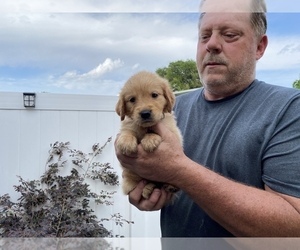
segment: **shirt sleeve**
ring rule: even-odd
[[[266,185],[275,191],[288,195],[300,198],[300,96],[297,95],[289,101],[278,115],[278,117],[273,117],[276,122],[276,126],[267,146],[263,158],[262,180]]]

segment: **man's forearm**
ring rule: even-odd
[[[279,194],[247,186],[228,179],[188,159],[181,163],[185,166],[182,170],[178,172],[179,175],[173,183],[185,191],[205,212],[226,229],[236,236],[243,237],[253,236],[254,237],[300,237],[300,215],[296,207],[285,199]]]

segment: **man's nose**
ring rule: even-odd
[[[221,37],[217,34],[212,34],[206,44],[206,48],[207,52],[212,53],[220,53],[222,50],[222,44]]]

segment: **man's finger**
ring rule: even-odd
[[[144,188],[146,184],[146,181],[143,180],[139,182],[135,189],[132,190],[129,194],[129,202],[135,206],[139,206],[138,205],[140,202],[142,198],[142,193]]]

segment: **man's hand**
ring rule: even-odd
[[[171,180],[177,172],[176,167],[181,167],[178,158],[185,157],[182,147],[176,136],[162,123],[159,123],[153,127],[153,131],[162,137],[162,141],[157,149],[150,153],[144,151],[142,146],[138,144],[138,152],[130,155],[125,155],[115,146],[116,155],[122,166],[136,173],[146,180],[140,182],[136,188],[129,193],[129,202],[142,211],[152,211],[159,210],[171,201],[173,194],[165,191],[164,189],[159,189],[155,188],[149,199],[144,199],[142,196],[143,189],[149,180],[161,182],[165,182],[171,184]],[[119,140],[117,136],[116,141]]]
[[[147,183],[148,182],[144,180],[139,183],[137,187],[129,193],[129,202],[140,210],[143,211],[154,211],[159,210],[172,200],[172,193],[168,193],[163,189],[159,189],[155,188],[149,199],[144,199],[142,196],[143,189]]]
[[[173,133],[162,123],[158,123],[152,128],[155,133],[161,136],[162,140],[161,144],[152,152],[146,152],[140,143],[137,148],[137,152],[130,155],[125,155],[119,150],[115,147],[117,157],[123,167],[132,171],[141,177],[147,180],[156,181],[166,183],[173,185],[173,181],[178,178],[178,171],[182,169],[181,161],[185,159],[186,157],[183,152],[181,144],[178,140],[174,133]],[[117,137],[116,141],[119,139]]]

